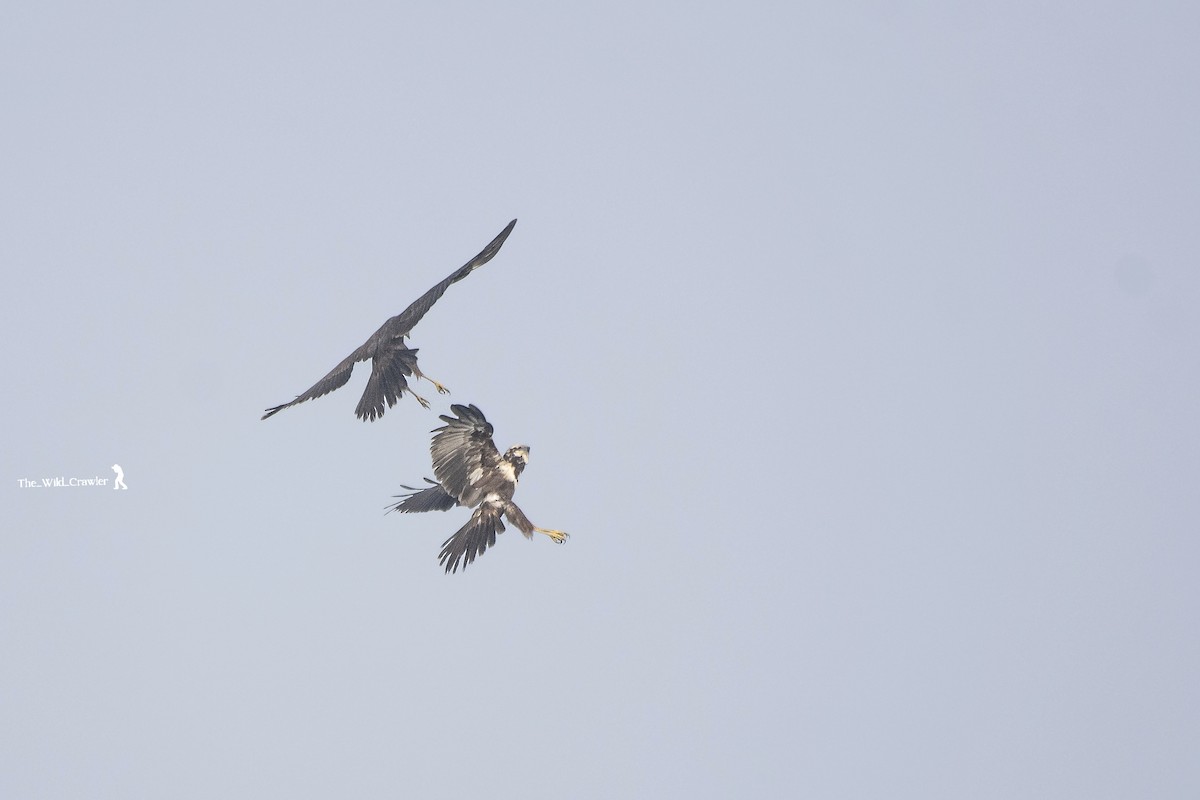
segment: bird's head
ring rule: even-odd
[[[529,458],[529,448],[524,445],[514,445],[507,450],[503,457],[504,462],[510,464],[512,468],[512,473],[514,480],[519,477],[527,465]]]
[[[515,463],[519,463],[522,467],[529,462],[529,447],[524,445],[514,445],[507,450],[504,456],[505,460]]]

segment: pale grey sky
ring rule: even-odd
[[[0,536],[0,797],[19,798],[495,797],[1192,798],[1200,791],[1200,589],[1197,584],[1200,453],[1200,109],[1200,12],[1186,3],[829,4],[743,3],[44,3],[14,6],[0,26],[0,263],[4,264],[3,532]],[[517,500],[536,523],[573,533],[564,547],[509,532],[464,574],[444,576],[436,552],[467,514],[383,515],[398,487],[429,475],[428,433],[451,402],[477,403],[496,427],[497,444],[532,446]],[[365,380],[261,422],[262,410],[300,393],[406,304],[477,252],[514,216],[519,225],[494,261],[450,289],[413,333],[423,369],[453,390],[426,412],[409,398],[371,425],[352,415]],[[98,477],[106,487],[23,488],[20,479]],[[129,490],[111,491],[116,463]]]

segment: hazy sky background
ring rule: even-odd
[[[608,3],[15,3],[0,23],[0,245],[4,385],[0,557],[0,796],[7,798],[495,797],[1194,798],[1200,790],[1200,413],[1200,12],[1193,3]],[[399,486],[429,476],[428,433],[451,402],[476,402],[496,427],[497,444],[532,446],[517,500],[536,523],[573,533],[564,547],[510,531],[464,574],[444,576],[436,552],[468,514],[384,515]],[[520,221],[499,256],[446,294],[413,333],[423,369],[453,390],[426,412],[409,397],[372,425],[352,415],[368,372],[360,365],[347,388],[260,422],[261,411],[305,390],[391,316],[481,249],[514,216]],[[106,487],[20,488],[19,479],[97,477]],[[111,491],[114,462],[130,489]]]

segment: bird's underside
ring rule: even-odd
[[[566,532],[535,526],[512,500],[519,477],[528,459],[529,447],[517,445],[500,455],[492,440],[492,427],[476,406],[452,405],[456,417],[440,416],[446,425],[436,430],[431,446],[436,480],[426,479],[426,488],[402,487],[409,491],[388,509],[404,513],[445,511],[459,505],[476,508],[467,523],[443,543],[438,562],[450,573],[470,564],[496,542],[496,537],[505,531],[505,520],[519,529],[526,538],[532,539],[534,533],[543,533],[559,544],[569,537]]]
[[[267,419],[282,410],[306,401],[324,396],[346,384],[357,362],[371,361],[371,375],[355,411],[356,417],[370,422],[381,416],[406,393],[410,394],[424,407],[429,408],[429,401],[412,391],[408,378],[429,380],[440,394],[449,390],[441,383],[425,375],[417,365],[417,349],[408,347],[404,340],[415,326],[451,285],[461,280],[495,256],[516,224],[514,219],[479,254],[421,296],[400,314],[389,319],[361,346],[348,356],[319,381],[292,401],[266,409],[261,419]]]

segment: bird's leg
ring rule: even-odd
[[[423,408],[428,409],[431,407],[429,401],[412,391],[410,387],[406,390],[421,404]]]
[[[534,531],[547,535],[555,542],[561,544],[569,537],[569,534],[563,531],[551,529],[546,529],[535,526]]]
[[[413,371],[414,376],[419,379],[425,379],[432,383],[440,394],[446,394],[450,393],[448,387],[424,374],[420,369],[414,366]]]

